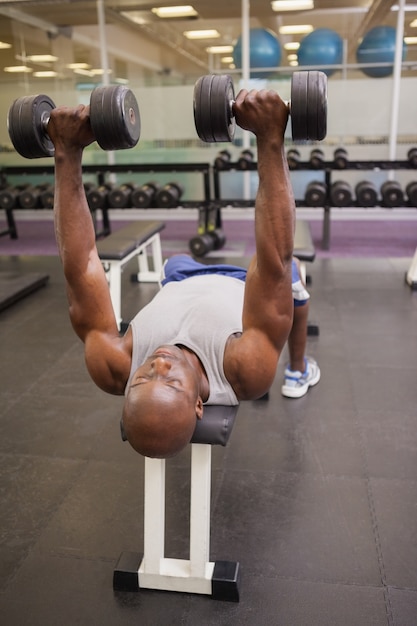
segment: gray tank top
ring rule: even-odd
[[[208,378],[210,391],[207,404],[235,405],[239,403],[236,395],[224,374],[223,361],[226,342],[231,335],[242,331],[242,314],[245,283],[238,279],[220,275],[203,275],[188,278],[179,282],[170,282],[159,291],[151,302],[140,311],[130,323],[133,336],[132,363],[126,392],[135,371],[156,348],[164,344],[181,344],[193,351],[200,359],[205,369]]]

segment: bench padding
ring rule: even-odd
[[[208,405],[204,405],[203,418],[197,421],[196,427],[190,443],[205,443],[213,445],[219,445],[226,446],[233,428],[234,422],[239,406]]]
[[[114,232],[107,237],[97,242],[97,248],[99,256],[101,260],[121,260],[134,250],[142,245],[150,238],[164,229],[166,225],[162,222],[156,221],[137,221],[126,226]]]

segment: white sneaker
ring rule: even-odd
[[[320,370],[316,361],[310,357],[305,357],[305,361],[306,367],[304,372],[297,371],[293,371],[288,367],[285,369],[284,380],[281,390],[283,396],[291,398],[299,398],[305,395],[310,387],[316,385],[320,379]]]

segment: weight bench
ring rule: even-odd
[[[296,220],[295,234],[294,239],[294,256],[298,258],[300,262],[300,269],[301,277],[305,284],[309,284],[310,282],[306,269],[306,262],[313,262],[315,258],[315,248],[311,233],[310,224],[304,220]],[[319,329],[318,325],[308,322],[307,333],[310,336],[319,336]]]
[[[211,457],[212,445],[221,445],[226,446],[232,430],[238,406],[212,406],[205,406],[203,420],[198,420],[191,442],[190,541],[189,560],[166,558],[164,554],[165,512],[165,460],[145,457],[144,510],[144,554],[123,551],[115,567],[113,577],[113,589],[119,591],[138,591],[142,588],[210,595],[215,599],[239,602],[240,566],[239,562],[221,561],[209,562],[210,528],[211,470]],[[126,440],[121,422],[122,439]]]
[[[160,237],[160,233],[165,227],[164,222],[150,221],[137,221],[122,228],[96,243],[99,256],[106,274],[109,285],[112,302],[119,330],[122,322],[121,311],[121,276],[124,266],[134,257],[138,257],[139,272],[134,276],[138,282],[159,282],[163,263]],[[148,249],[150,249],[152,260],[152,270],[149,266],[148,257]]]

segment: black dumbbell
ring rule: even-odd
[[[296,149],[289,149],[287,153],[287,160],[288,166],[290,170],[294,170],[298,168],[300,160],[300,152]]]
[[[398,181],[385,181],[382,185],[380,190],[384,206],[391,208],[404,206],[404,194],[402,189]]]
[[[316,207],[323,207],[325,203],[326,199],[326,185],[321,181],[311,181],[307,186],[304,199],[307,206]]]
[[[40,191],[39,198],[41,207],[47,209],[53,209],[54,205],[54,187],[50,184],[46,184]]]
[[[161,185],[157,182],[153,181],[149,181],[141,186],[136,187],[132,192],[131,197],[131,203],[134,208],[149,208],[155,206],[155,198],[156,192],[160,189]]]
[[[346,149],[342,148],[337,148],[334,152],[334,156],[333,165],[335,169],[345,169],[348,165],[348,155]]]
[[[90,101],[90,120],[95,139],[101,148],[105,150],[114,150],[131,148],[137,144],[140,134],[140,116],[137,101],[132,91],[125,86],[119,85],[97,87],[91,94]],[[53,156],[54,152],[54,146],[47,133],[47,127],[52,109],[56,108],[54,102],[45,94],[26,96],[19,98],[13,102],[8,112],[7,123],[10,138],[15,149],[22,156],[29,159]]]
[[[417,181],[412,181],[408,183],[406,187],[406,191],[408,199],[410,205],[414,207],[417,207]]]
[[[89,187],[86,191],[86,196],[88,205],[91,211],[94,211],[99,209],[103,209],[108,207],[108,193],[112,190],[113,186],[109,184],[104,184],[102,185]]]
[[[19,186],[8,186],[0,190],[0,209],[12,209],[18,207],[18,195],[20,191],[30,186],[26,184]]]
[[[331,184],[329,195],[331,205],[337,207],[346,207],[352,205],[352,200],[353,196],[352,189],[348,182],[342,180],[338,180]]]
[[[415,147],[411,148],[410,148],[407,154],[408,159],[410,163],[413,167],[417,168],[417,148]]]
[[[34,186],[30,185],[18,193],[18,205],[23,209],[34,209],[39,207],[39,198],[40,192],[38,188]]]
[[[320,149],[313,149],[310,154],[310,158],[309,160],[311,167],[315,169],[319,169],[323,168],[324,162],[324,154],[322,150]]]
[[[132,192],[136,187],[135,183],[131,182],[127,182],[129,183],[124,183],[119,186],[115,187],[109,191],[108,196],[108,204],[109,208],[125,208],[131,205],[131,198]]]
[[[181,184],[177,182],[168,182],[156,192],[155,197],[155,203],[158,208],[175,208],[179,205],[179,201],[183,193],[183,188]]]
[[[200,77],[194,86],[193,104],[195,125],[197,133],[201,140],[207,142],[214,142],[233,141],[236,125],[233,109],[235,101],[234,85],[230,75],[208,75]],[[293,140],[322,140],[326,136],[327,126],[327,76],[321,71],[297,71],[293,73],[291,81],[291,99],[289,105]]]
[[[211,251],[221,249],[226,244],[226,236],[221,228],[216,228],[216,229],[202,233],[190,239],[189,243],[189,247],[192,254],[197,257],[202,257]]]
[[[221,150],[217,155],[214,161],[214,165],[217,170],[224,170],[228,169],[231,159],[231,153],[227,150]]]
[[[239,156],[236,166],[238,170],[248,170],[253,163],[254,161],[254,153],[249,149],[244,149]]]
[[[375,207],[377,203],[378,194],[377,190],[375,186],[371,181],[364,180],[357,183],[355,187],[355,192],[356,202],[359,206],[364,207]]]

